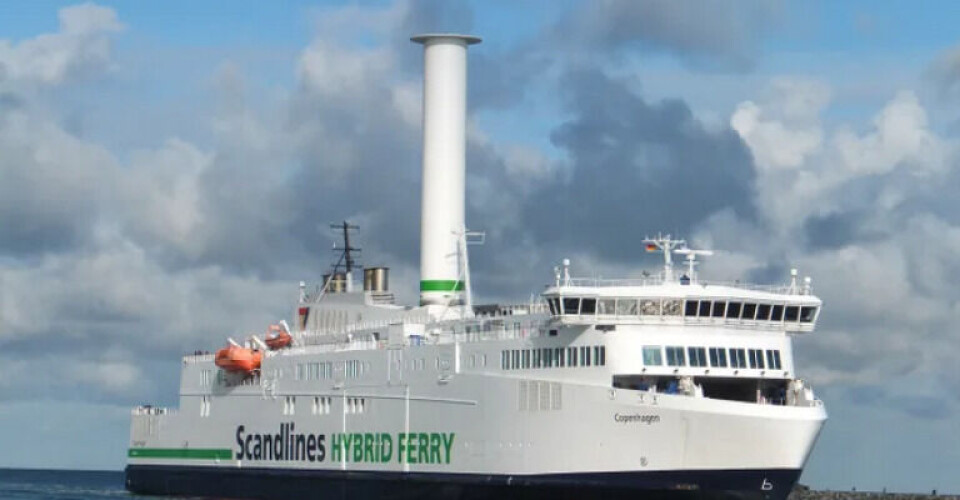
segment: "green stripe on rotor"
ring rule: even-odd
[[[177,459],[207,459],[211,460],[218,459],[228,460],[232,458],[232,451],[229,449],[200,449],[178,448],[132,448],[128,450],[128,457],[133,458],[154,458]]]
[[[421,280],[420,285],[420,291],[437,292],[441,292],[464,291],[464,284],[462,281],[452,280]]]

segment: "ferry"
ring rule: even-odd
[[[572,498],[726,498],[785,499],[797,481],[827,418],[826,410],[795,366],[792,339],[813,333],[823,304],[795,269],[777,286],[703,280],[696,266],[712,253],[667,235],[652,235],[638,251],[660,254],[663,270],[637,279],[608,280],[575,278],[570,260],[544,268],[545,285],[533,299],[513,304],[473,304],[467,247],[483,235],[465,229],[464,204],[467,50],[481,39],[459,34],[424,34],[410,39],[424,46],[424,73],[420,296],[418,305],[399,305],[390,288],[388,267],[357,268],[347,221],[340,226],[345,240],[333,271],[312,287],[301,281],[291,324],[281,320],[264,334],[230,340],[215,354],[194,353],[181,360],[179,408],[140,406],[133,409],[125,479],[127,490],[138,494],[246,498]]]

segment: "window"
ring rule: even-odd
[[[582,365],[587,367],[591,366],[591,352],[590,347],[586,346],[581,347],[581,353],[583,362]]]
[[[783,320],[784,306],[782,305],[774,305],[772,308],[772,312],[771,321],[779,322]]]
[[[668,316],[676,316],[680,314],[682,303],[682,301],[678,300],[665,300],[663,303],[663,315]]]
[[[660,314],[660,303],[659,299],[644,299],[640,301],[640,314],[647,316],[655,316]]]
[[[523,350],[522,361],[522,368],[525,369],[530,369],[531,355],[529,348],[525,350]]]
[[[683,347],[666,347],[666,352],[667,364],[670,366],[685,366],[686,364]]]
[[[559,306],[559,299],[555,298],[549,298],[548,302],[550,309],[552,315],[559,315],[561,312]]]
[[[594,360],[596,366],[605,366],[605,346],[594,346]]]
[[[564,298],[562,302],[563,302],[563,314],[571,315],[575,315],[579,314],[580,298]]]
[[[784,321],[791,322],[795,322],[798,320],[799,312],[799,306],[786,306],[784,314]]]
[[[726,318],[731,319],[739,319],[741,310],[743,304],[739,302],[729,302],[727,306]]]
[[[636,316],[638,312],[637,303],[637,299],[623,298],[619,298],[617,301],[617,314],[623,316]]]
[[[616,299],[599,299],[597,302],[597,314],[604,315],[614,315],[615,313]]]
[[[698,314],[699,317],[709,317],[711,312],[711,302],[704,300],[705,301],[700,301],[699,305]]]
[[[693,317],[697,315],[698,306],[698,302],[695,300],[686,300],[684,308],[684,316]]]
[[[746,368],[746,354],[744,349],[729,349],[730,359],[730,363],[731,367],[736,368]]]
[[[643,355],[643,362],[645,366],[661,366],[663,363],[661,346],[644,346],[642,351]]]
[[[570,361],[570,366],[574,367],[578,366],[578,351],[577,347],[571,347],[567,349],[569,350],[568,354]]]
[[[779,350],[767,350],[766,353],[767,360],[767,364],[770,369],[778,370],[781,369],[781,359]]]
[[[715,367],[727,367],[727,363],[726,350],[723,348],[710,348],[709,351],[710,362],[710,366]]]
[[[800,317],[799,315],[800,322],[809,323],[813,321],[816,315],[816,307],[808,306],[802,306],[800,310]]]
[[[771,306],[768,304],[758,304],[757,309],[757,315],[755,319],[765,321],[769,319],[770,315]]]
[[[583,298],[581,304],[581,309],[580,313],[586,315],[591,315],[595,314],[596,310],[596,306],[597,300],[594,298]]]
[[[507,367],[508,351],[503,350],[505,351],[501,351],[501,369],[508,369]]]
[[[690,366],[695,367],[702,367],[707,366],[706,352],[704,347],[689,347],[688,350],[689,362]]]
[[[565,367],[565,358],[566,350],[563,348],[556,348],[554,355],[559,364],[554,366]]]
[[[720,318],[724,317],[726,306],[726,301],[717,301],[713,303],[712,316]]]
[[[741,319],[752,320],[756,317],[757,304],[751,303],[744,303],[743,308]]]
[[[552,349],[548,348],[543,348],[543,357],[544,361],[543,365],[546,369],[552,366]]]
[[[764,364],[763,351],[758,349],[750,349],[749,354],[750,368],[758,369],[762,369],[765,367]]]

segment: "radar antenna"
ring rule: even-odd
[[[688,271],[687,276],[692,282],[696,282],[696,272],[695,268],[698,263],[696,260],[697,256],[712,256],[714,251],[708,250],[696,250],[685,247],[675,250],[675,253],[686,256]]]

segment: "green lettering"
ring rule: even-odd
[[[402,463],[406,448],[406,441],[407,437],[405,433],[398,433],[398,440],[397,438],[398,446],[398,453],[397,455],[399,463]]]
[[[392,439],[390,435],[386,433],[380,433],[380,462],[384,463],[388,463],[391,459],[392,455]]]
[[[374,449],[374,443],[375,439],[373,434],[369,433],[364,433],[364,461],[369,463],[371,462],[375,462]]]
[[[359,433],[353,433],[353,462],[362,462],[363,458],[363,435]]]
[[[419,463],[417,461],[416,449],[417,451],[417,435],[414,433],[409,433],[408,436],[407,445],[406,462],[413,464]]]
[[[329,458],[335,462],[339,462],[341,457],[343,456],[343,434],[331,434],[330,439],[330,444],[333,449],[333,455]]]
[[[429,463],[440,463],[441,461],[440,454],[441,436],[437,433],[430,433],[430,444]]]
[[[425,433],[420,433],[418,436],[418,459],[419,463],[429,463],[429,435]]]
[[[451,451],[455,436],[455,433],[451,433],[447,434],[446,433],[441,435],[442,437],[446,455],[445,463],[449,464],[451,457]],[[449,436],[449,439],[446,438]]]

